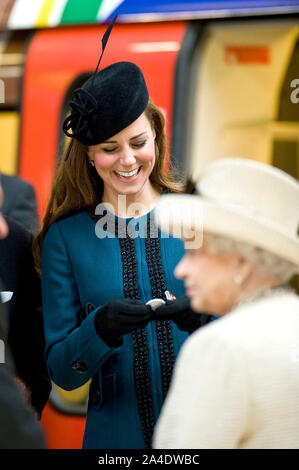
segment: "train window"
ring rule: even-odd
[[[17,31],[13,32],[5,31],[0,33],[0,77],[4,86],[4,100],[0,99],[0,109],[15,108],[19,108],[21,93],[21,82],[23,74],[23,69],[25,58],[25,51],[27,40],[29,36],[29,32],[25,32]]]
[[[25,51],[28,40],[32,32],[27,31],[2,31],[0,34],[0,171],[12,174],[17,173],[18,161],[17,163],[20,122],[20,111],[21,93],[23,72],[25,57]]]
[[[259,20],[252,22],[244,20],[231,22],[227,21],[209,23],[197,44],[192,60],[192,76],[191,85],[187,91],[186,102],[190,103],[186,116],[188,121],[184,153],[188,155],[187,170],[194,180],[198,178],[207,163],[215,159],[227,156],[235,156],[254,159],[273,164],[273,141],[277,133],[298,133],[298,104],[288,130],[285,125],[278,132],[277,112],[282,84],[286,79],[286,71],[289,66],[293,49],[299,34],[299,23],[293,21],[265,21]],[[295,69],[296,54],[290,74],[299,78],[299,71]],[[288,99],[290,103],[290,83],[286,83],[288,90]]]
[[[19,113],[15,111],[1,111],[0,114],[0,171],[4,173],[11,174],[16,173],[17,165],[17,154],[19,131]]]

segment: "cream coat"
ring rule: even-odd
[[[195,333],[185,342],[178,359],[172,383],[155,430],[154,441],[154,448],[189,448],[206,449],[210,448],[247,449],[299,448],[299,297],[289,292],[277,291],[270,296],[246,302],[229,314],[211,323]]]

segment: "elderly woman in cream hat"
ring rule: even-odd
[[[198,195],[167,195],[161,198],[155,214],[163,231],[175,233],[185,239],[186,253],[176,268],[175,275],[183,280],[194,311],[204,311],[221,317],[191,335],[181,350],[168,395],[155,430],[154,448],[299,448],[299,298],[287,285],[299,267],[299,184],[294,178],[275,168],[255,161],[233,158],[217,160],[208,166],[197,187]],[[160,307],[156,312],[157,317],[163,318],[165,307]]]

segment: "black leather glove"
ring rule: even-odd
[[[211,317],[210,315],[203,313],[197,313],[192,310],[190,306],[190,299],[186,296],[182,296],[172,301],[166,300],[166,304],[157,308],[154,312],[154,320],[170,320],[174,321],[177,325],[179,329],[191,333],[200,327],[205,325],[210,321]]]
[[[138,300],[132,299],[118,299],[120,300],[111,301],[96,312],[94,319],[94,323],[96,331],[107,344],[111,347],[118,347],[122,345],[123,341],[122,336],[135,330],[146,326],[148,322],[152,319],[153,313],[151,307]]]

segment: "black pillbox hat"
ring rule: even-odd
[[[65,120],[63,124],[63,129],[66,135],[75,138],[84,145],[96,145],[105,141],[128,126],[138,118],[145,110],[149,100],[149,96],[146,84],[142,73],[138,66],[130,62],[117,62],[105,68],[86,81],[81,88],[74,91],[75,99],[69,103],[72,109],[71,113]],[[71,128],[72,133],[68,133]]]

